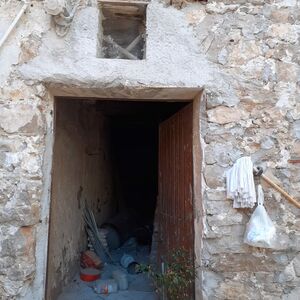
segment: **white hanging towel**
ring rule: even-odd
[[[227,198],[233,200],[233,208],[251,208],[255,206],[256,200],[256,194],[253,173],[253,165],[251,157],[242,157],[237,160],[234,165],[231,169],[227,171],[226,175],[227,189]]]

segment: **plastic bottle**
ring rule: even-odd
[[[115,270],[117,271],[113,271],[112,274],[113,278],[117,281],[119,289],[122,290],[127,290],[128,288],[128,281],[127,276],[124,272],[120,270]]]
[[[107,294],[114,293],[118,291],[118,285],[116,281],[117,280],[111,279],[107,279],[109,280],[100,280],[95,283],[94,289],[96,293],[101,294]]]
[[[139,265],[131,255],[125,254],[124,254],[121,259],[120,262],[121,265],[126,269],[129,274],[136,274],[137,272],[136,270],[138,265]]]

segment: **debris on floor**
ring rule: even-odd
[[[64,289],[58,300],[90,300],[97,299],[118,300],[126,299],[131,300],[154,300],[158,299],[153,283],[146,275],[139,272],[137,267],[141,264],[149,264],[149,257],[151,245],[151,238],[143,238],[146,234],[151,236],[150,229],[140,228],[132,230],[132,234],[125,235],[130,236],[124,243],[125,234],[121,236],[115,225],[108,225],[98,228],[92,212],[86,205],[84,219],[85,217],[89,249],[81,253],[79,265],[80,265],[80,273],[76,275],[72,282]]]
[[[97,281],[97,282],[94,286],[94,291],[98,294],[105,294],[105,295],[117,292],[118,290],[118,283],[113,279],[107,279],[105,280],[101,280]]]
[[[118,286],[120,290],[127,290],[128,288],[128,280],[127,276],[123,271],[119,270],[116,270],[112,272],[113,279],[114,278],[117,282]]]
[[[83,268],[88,268],[101,269],[103,265],[102,261],[100,259],[96,254],[95,252],[88,250],[84,252],[82,252],[80,260],[80,266]]]
[[[58,299],[59,300],[97,300],[101,299],[112,300],[157,300],[158,298],[151,280],[146,275],[141,273],[133,274],[129,274],[126,269],[117,263],[111,264],[105,263],[101,271],[101,278],[92,282],[82,281],[78,275],[76,275],[72,283],[68,285]],[[136,245],[135,249],[133,246],[134,242],[132,238],[121,247],[111,252],[114,261],[119,261],[124,252],[128,253],[134,256],[136,261],[143,264],[148,263],[149,253],[149,247]]]
[[[100,270],[92,268],[84,268],[86,269],[81,269],[80,274],[80,279],[83,281],[88,282],[92,282],[97,280],[100,279]]]

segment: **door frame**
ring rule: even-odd
[[[203,159],[203,154],[201,144],[201,104],[205,102],[201,100],[206,96],[201,92],[194,98],[193,103],[193,169],[193,192],[194,226],[194,252],[196,272],[197,276],[195,279],[195,284],[194,288],[195,292],[195,300],[203,300],[202,287],[201,255],[203,235],[203,224],[204,210],[202,198],[203,193],[202,190]]]
[[[195,264],[199,267],[197,270],[197,276],[195,279],[195,300],[203,300],[202,291],[201,252],[202,248],[203,226],[203,217],[204,213],[202,199],[202,172],[203,168],[202,161],[202,154],[200,126],[201,105],[205,96],[203,88],[183,87],[146,87],[148,86],[130,87],[118,86],[109,88],[93,89],[63,85],[51,82],[47,84],[47,90],[50,94],[51,102],[54,111],[55,98],[63,97],[64,98],[80,98],[89,101],[98,99],[110,101],[118,100],[122,100],[126,101],[131,100],[140,102],[147,101],[161,102],[176,101],[189,102],[193,103],[193,199],[194,221],[194,250]],[[50,192],[45,193],[41,202],[41,207],[44,212],[46,221],[43,225],[43,231],[47,237],[43,241],[43,245],[39,244],[40,249],[43,248],[44,250],[37,265],[40,274],[43,274],[43,279],[38,281],[42,282],[44,299],[46,294],[47,269],[49,238],[49,221],[52,193],[51,189],[52,181],[53,148],[55,133],[55,113],[50,123],[48,141],[46,146],[47,158],[46,182],[43,189]]]

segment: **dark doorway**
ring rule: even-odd
[[[46,299],[57,299],[63,288],[70,283],[79,270],[79,254],[86,249],[88,244],[82,218],[83,200],[93,209],[98,227],[112,225],[118,234],[120,245],[133,236],[142,244],[151,246],[155,218],[160,224],[160,235],[156,241],[158,245],[158,255],[162,255],[182,242],[184,246],[188,245],[188,250],[193,252],[193,236],[189,236],[188,240],[177,238],[178,234],[183,236],[185,228],[170,220],[176,218],[180,213],[180,200],[184,208],[192,210],[192,200],[190,192],[192,188],[192,143],[192,110],[187,102],[164,102],[111,100],[99,99],[81,99],[57,98],[55,104],[55,139],[53,163],[52,196],[51,202]],[[160,216],[155,215],[158,198],[165,208],[157,211]],[[190,215],[185,218],[189,223],[183,226],[189,227],[194,217]],[[165,246],[163,240],[168,230],[170,235]],[[173,214],[172,218],[162,218],[163,213]],[[182,187],[187,186],[182,189],[175,187],[181,182]],[[185,175],[186,165],[191,173]],[[183,115],[180,111],[190,111]],[[162,186],[167,187],[167,194]],[[167,163],[163,165],[159,159]],[[182,172],[177,169],[183,167]],[[162,197],[167,200],[161,202]],[[164,209],[170,207],[169,211]],[[182,138],[187,134],[186,139]]]

